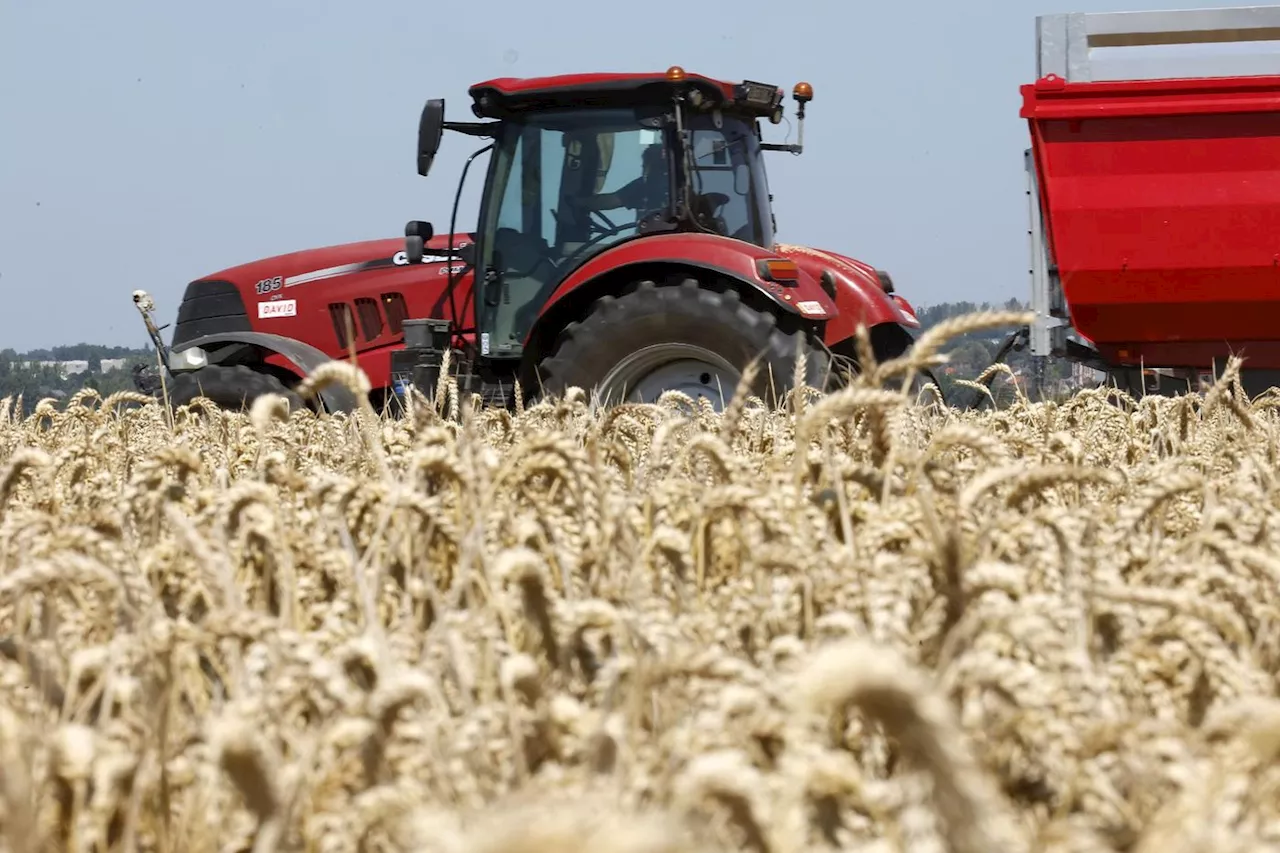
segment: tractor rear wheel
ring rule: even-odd
[[[171,404],[175,407],[188,404],[199,397],[208,398],[220,408],[235,411],[246,409],[258,398],[267,394],[277,394],[289,400],[290,412],[309,408],[301,396],[288,388],[279,377],[246,365],[208,365],[192,371],[179,373],[170,383],[169,394]]]
[[[825,391],[830,375],[828,353],[809,339],[799,321],[746,304],[735,290],[721,283],[707,283],[681,276],[661,285],[641,280],[619,296],[605,295],[596,300],[585,317],[564,327],[548,355],[537,367],[543,391],[556,396],[576,385],[589,393],[595,388],[604,403],[653,402],[666,390],[678,390],[695,399],[705,398],[719,411],[731,399],[747,364],[759,356],[759,369],[749,392],[774,405],[791,389],[798,344],[806,356],[806,383]]]

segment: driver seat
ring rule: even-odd
[[[718,215],[718,210],[729,202],[729,197],[716,191],[703,194],[692,194],[691,211],[694,217],[702,226],[710,229],[723,236],[729,236],[727,223],[722,216]]]
[[[549,248],[542,239],[511,228],[499,228],[495,233],[494,248],[500,255],[507,299],[514,308],[498,306],[492,344],[495,348],[521,343],[529,326],[526,320],[531,305],[539,304],[549,281],[558,281]]]

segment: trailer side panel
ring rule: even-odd
[[[1119,364],[1199,365],[1211,353],[1226,353],[1249,341],[1253,345],[1250,366],[1280,366],[1280,331],[1280,77],[1073,83],[1051,76],[1023,88],[1023,117],[1029,121],[1048,251],[1068,307],[1071,326]]]

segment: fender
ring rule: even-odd
[[[758,293],[785,312],[820,326],[838,314],[837,305],[824,290],[820,279],[800,269],[796,281],[776,282],[765,280],[757,270],[757,261],[768,259],[787,260],[777,253],[756,245],[718,235],[681,232],[635,237],[617,244],[592,257],[567,276],[544,303],[524,340],[524,350],[540,349],[554,338],[560,324],[591,300],[632,279],[661,276],[663,267],[684,268],[695,275],[700,270],[718,274],[735,282],[741,287]]]
[[[859,324],[865,324],[869,329],[884,324],[895,324],[911,339],[918,337],[921,326],[909,303],[897,295],[885,292],[874,267],[841,254],[804,246],[778,244],[777,249],[779,254],[792,260],[802,269],[819,277],[828,269],[836,283],[835,301],[839,313],[825,328],[825,342],[829,347],[851,338]]]
[[[169,365],[175,364],[174,354],[196,348],[204,350],[215,344],[238,344],[258,347],[279,358],[270,361],[284,361],[285,365],[304,378],[321,365],[334,360],[318,349],[298,340],[274,334],[257,332],[226,332],[207,335],[186,341],[169,350]],[[318,394],[329,411],[351,411],[355,408],[356,402],[346,388],[330,386]],[[217,358],[211,358],[212,363],[217,363]]]

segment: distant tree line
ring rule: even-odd
[[[153,347],[136,348],[81,343],[35,350],[20,353],[10,348],[0,349],[0,398],[22,396],[24,410],[29,414],[40,400],[50,397],[61,401],[84,388],[94,388],[104,397],[117,391],[134,389],[133,374],[134,365],[141,364],[155,365],[156,355]],[[65,362],[86,362],[84,371],[75,372],[66,367]],[[122,360],[123,364],[104,371],[101,364],[103,360]]]

